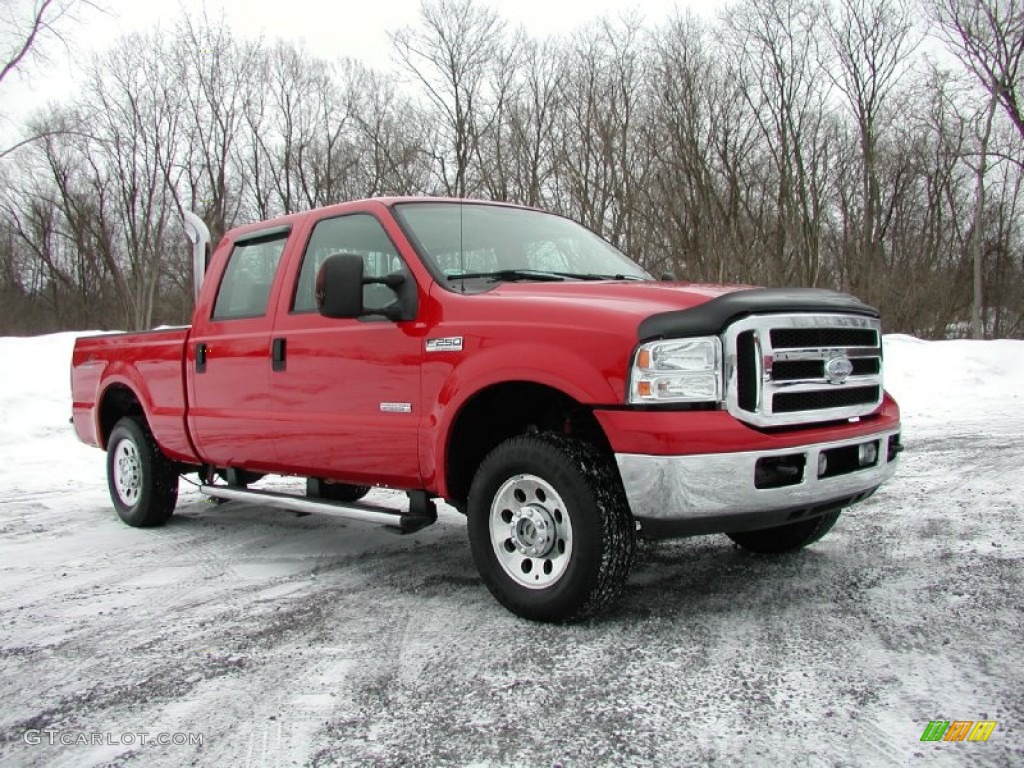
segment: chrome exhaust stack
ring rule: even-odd
[[[204,221],[196,214],[186,210],[183,214],[183,222],[186,235],[192,243],[192,250],[194,301],[198,303],[201,288],[211,253],[211,236],[208,228]]]

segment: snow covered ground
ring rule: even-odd
[[[1024,677],[1019,656],[1024,632],[1024,341],[924,342],[900,335],[886,338],[888,386],[903,405],[905,454],[897,479],[843,517],[830,535],[805,552],[771,559],[745,554],[720,535],[645,546],[622,601],[604,617],[572,628],[537,625],[514,618],[493,601],[474,573],[461,517],[445,511],[438,524],[408,538],[343,520],[283,513],[246,504],[210,505],[184,484],[176,516],[164,529],[136,530],[119,523],[106,496],[103,453],[77,443],[69,426],[68,365],[73,335],[0,340],[0,699],[0,765],[12,766],[520,765],[524,766],[667,765],[1024,765]],[[998,720],[987,743],[921,743],[924,726],[932,720]],[[202,734],[202,745],[152,744],[161,734]]]

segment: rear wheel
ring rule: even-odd
[[[336,483],[310,478],[307,484],[307,495],[332,501],[343,502],[355,502],[366,496],[372,490],[370,486]]]
[[[600,610],[619,596],[634,558],[634,523],[614,465],[592,446],[559,434],[547,433],[511,438],[494,449],[479,467],[470,489],[468,504],[468,530],[473,557],[483,580],[496,599],[514,613],[525,618],[546,621],[575,621]]]
[[[240,488],[245,488],[249,485],[257,482],[264,478],[264,474],[232,467],[233,468],[221,468],[216,470],[216,474],[229,485]]]
[[[163,454],[146,428],[132,417],[123,417],[115,426],[111,433],[107,448],[107,467],[108,487],[113,504],[120,518],[132,527],[152,527],[164,524],[171,516],[175,508],[178,491],[178,476],[174,466]]]
[[[764,554],[782,553],[799,549],[817,541],[830,531],[837,521],[842,511],[838,509],[815,518],[772,528],[726,534],[739,546],[752,552]]]

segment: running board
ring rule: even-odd
[[[218,499],[249,502],[299,512],[325,514],[363,522],[380,524],[403,534],[413,533],[436,522],[436,512],[422,491],[410,492],[410,506],[416,512],[410,513],[367,504],[338,502],[264,490],[252,490],[236,487],[202,484],[199,489],[202,494]]]

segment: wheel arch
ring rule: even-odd
[[[525,379],[495,383],[480,389],[462,403],[451,420],[444,449],[444,496],[459,509],[464,508],[472,479],[483,460],[497,445],[514,436],[534,432],[552,431],[574,436],[591,444],[604,453],[611,454],[610,444],[592,409],[565,392],[551,385]]]
[[[114,427],[120,419],[126,416],[131,416],[138,419],[144,428],[149,429],[149,422],[141,399],[132,387],[126,383],[119,381],[114,381],[106,386],[99,398],[96,413],[97,424],[96,431],[99,447],[106,450],[110,435]]]

